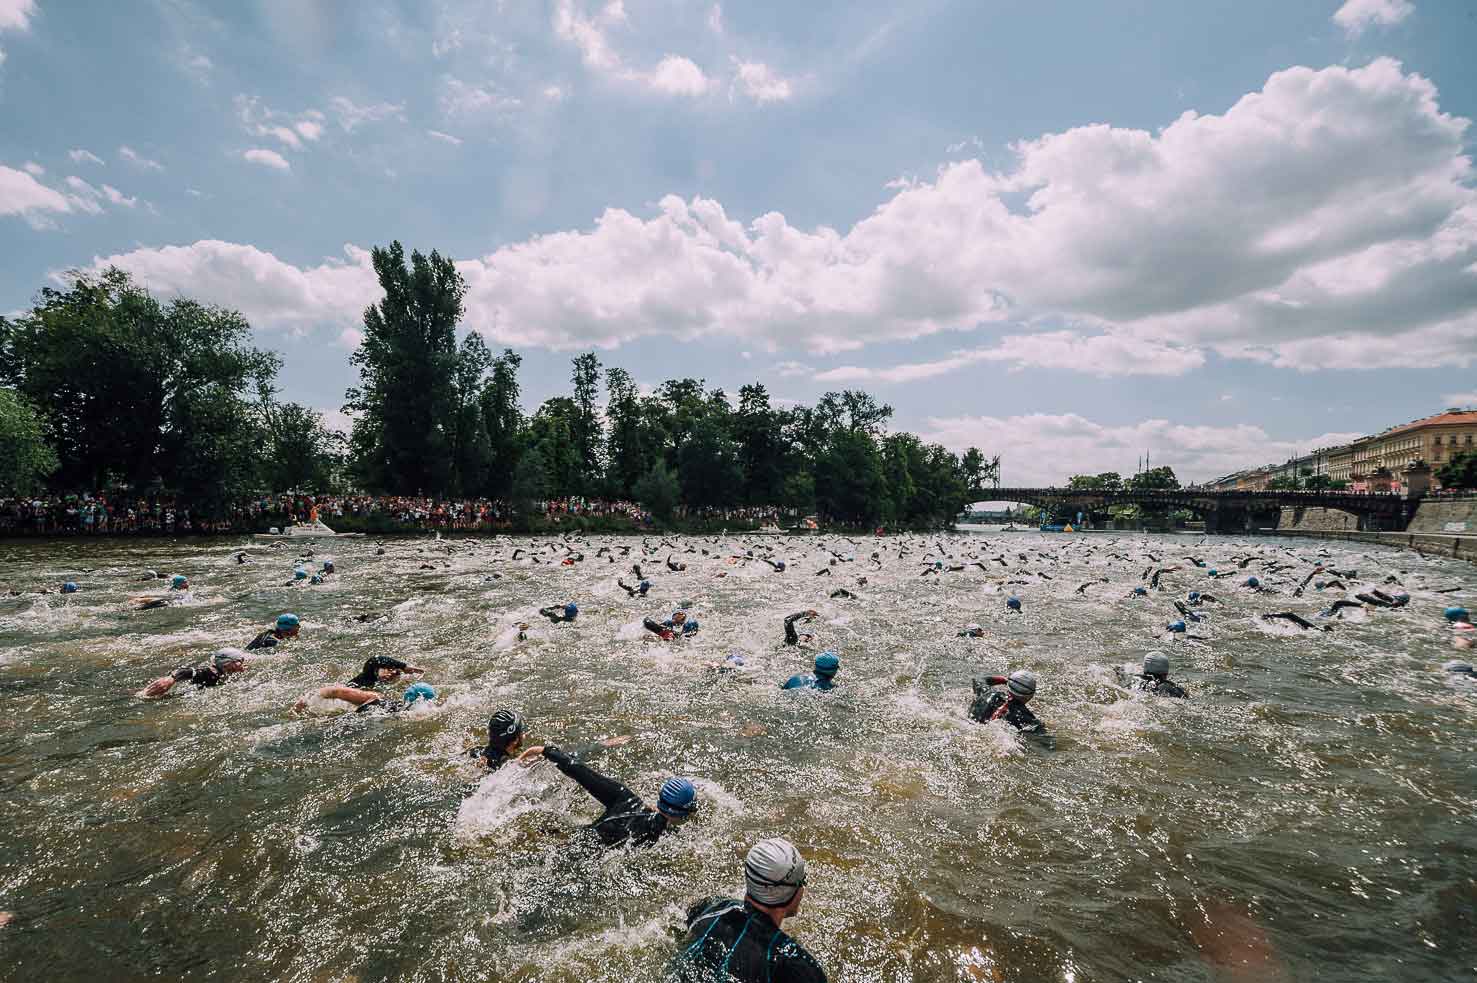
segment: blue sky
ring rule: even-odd
[[[0,311],[18,311],[62,270],[117,263],[164,296],[184,293],[243,310],[263,344],[285,354],[284,396],[335,411],[354,377],[347,359],[362,308],[376,299],[366,250],[394,239],[457,258],[470,285],[466,326],[524,354],[527,404],[567,388],[569,356],[591,346],[647,384],[686,374],[729,389],[759,379],[779,398],[809,401],[830,388],[865,387],[896,408],[895,424],[948,443],[1002,454],[1006,482],[1058,481],[1074,471],[1132,470],[1142,450],[1196,480],[1477,399],[1477,198],[1469,162],[1477,94],[1477,5],[1409,0],[1063,3],[966,2],[797,4],[566,0],[421,3],[145,0],[124,4],[0,1]]]

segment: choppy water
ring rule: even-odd
[[[1477,608],[1477,571],[1464,563],[1301,540],[1005,534],[925,540],[753,540],[791,562],[788,573],[687,553],[688,572],[668,574],[662,560],[690,545],[727,556],[741,540],[681,539],[642,558],[638,539],[592,539],[576,567],[509,561],[514,543],[410,540],[324,544],[341,573],[325,586],[287,588],[293,554],[238,541],[10,543],[0,548],[0,582],[22,591],[75,578],[84,592],[0,599],[0,909],[15,915],[0,932],[0,980],[416,980],[619,981],[658,978],[686,905],[702,895],[740,891],[740,856],[760,836],[787,835],[811,861],[806,910],[786,925],[839,980],[1471,980],[1477,963],[1475,693],[1450,687],[1439,665],[1456,654],[1439,612],[1455,600]],[[598,810],[548,764],[481,777],[465,756],[493,710],[506,704],[530,717],[530,740],[579,747],[618,733],[636,738],[591,760],[650,799],[664,774],[687,773],[703,788],[702,814],[649,851],[588,852],[577,832]],[[428,666],[438,705],[400,715],[289,715],[288,707],[309,689],[345,680],[373,653],[397,654]],[[1373,586],[1393,572],[1414,596],[1408,609],[1351,616],[1327,634],[1262,623],[1257,613],[1288,608],[1312,616],[1330,597],[1289,595],[1319,556]],[[303,616],[303,635],[225,686],[146,703],[134,695],[148,680],[224,645],[241,645],[284,609]],[[971,675],[1028,667],[1042,680],[1033,707],[1056,736],[1051,750],[966,719]],[[774,684],[807,666],[809,654],[780,647],[784,614],[815,606],[817,642],[842,654],[840,689],[826,696],[783,694]],[[1241,556],[1280,596],[1253,595],[1191,567],[1163,576],[1167,592],[1134,600],[1151,553],[1164,564],[1191,553],[1226,568]],[[1161,646],[1193,701],[1155,701],[1120,690],[1113,669]],[[137,614],[125,606],[144,567],[190,576],[190,604]],[[1196,642],[1160,640],[1172,600],[1194,586],[1222,596]],[[697,638],[672,645],[642,639],[641,616],[665,616],[686,601],[703,624]],[[941,541],[944,553],[1007,557],[1008,566],[919,577]],[[648,599],[626,597],[614,578],[639,557],[655,585]],[[575,626],[548,627],[533,609],[573,598],[583,610]],[[734,650],[746,654],[747,672],[721,679],[706,667]],[[824,545],[859,558],[823,578]],[[636,544],[632,557],[611,565],[596,548]],[[238,544],[255,550],[258,562],[238,568],[228,554]],[[985,625],[985,640],[954,636],[969,621]],[[529,641],[515,642],[517,620],[536,623]],[[1006,613],[1007,592],[1024,599],[1024,615]],[[859,599],[827,598],[840,585]]]

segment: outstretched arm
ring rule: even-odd
[[[549,746],[543,749],[543,757],[553,762],[560,771],[573,779],[607,809],[619,803],[633,800],[639,802],[639,798],[632,791],[615,780],[601,774],[580,763],[556,747]]]

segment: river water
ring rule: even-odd
[[[1301,540],[1012,533],[929,538],[747,540],[791,564],[787,573],[722,558],[747,548],[741,537],[655,540],[591,538],[573,567],[558,540],[435,542],[426,538],[320,544],[340,572],[323,586],[286,587],[295,554],[242,540],[12,543],[0,548],[0,583],[24,591],[74,578],[83,591],[0,599],[0,911],[0,980],[621,981],[659,978],[689,902],[741,889],[742,853],[762,836],[788,836],[810,860],[807,903],[787,927],[839,981],[1065,980],[1461,980],[1477,972],[1475,693],[1448,683],[1440,665],[1457,654],[1440,612],[1450,602],[1477,608],[1477,572],[1469,565],[1402,552]],[[604,736],[633,735],[625,746],[591,752],[590,762],[652,800],[664,775],[689,774],[701,787],[701,814],[650,850],[589,851],[580,830],[599,810],[549,764],[480,776],[465,754],[500,705],[523,711],[532,741],[585,749]],[[374,653],[424,664],[438,702],[401,714],[288,713],[299,695],[349,677]],[[302,635],[224,686],[144,702],[135,693],[152,678],[248,639],[287,609],[303,617]],[[1311,617],[1339,591],[1291,595],[1316,560],[1359,573],[1348,593],[1395,575],[1414,598],[1405,610],[1351,613],[1328,634],[1260,621],[1259,612],[1290,609]],[[971,676],[1027,667],[1041,679],[1032,707],[1054,733],[1054,748],[967,719]],[[821,612],[811,630],[843,659],[835,692],[797,696],[776,687],[815,653],[781,647],[783,616],[810,606]],[[1168,653],[1191,701],[1155,700],[1120,689],[1115,669],[1157,648]],[[189,602],[159,611],[130,611],[144,567],[191,577]],[[1172,601],[1194,587],[1220,596],[1194,640],[1166,640]],[[685,603],[703,625],[694,639],[666,644],[642,637],[642,616],[665,617]],[[614,581],[636,559],[654,583],[649,598],[628,598]],[[534,609],[574,598],[582,609],[575,625],[548,626]],[[925,560],[978,556],[988,567],[921,577]],[[1148,599],[1129,596],[1147,569],[1178,563]],[[747,657],[744,672],[721,676],[707,667],[735,651]],[[1238,574],[1213,582],[1186,555]],[[594,553],[602,546],[634,548],[616,564]],[[982,623],[985,639],[955,637],[965,622]],[[1236,586],[1256,573],[1276,596]],[[256,562],[238,567],[229,552],[248,547]],[[519,619],[536,622],[527,642],[515,641]],[[669,574],[669,552],[690,568]]]

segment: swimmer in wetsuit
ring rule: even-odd
[[[588,827],[605,847],[617,847],[627,843],[637,846],[650,845],[691,817],[698,809],[697,789],[687,778],[669,777],[660,788],[656,810],[647,807],[635,793],[615,780],[600,774],[556,747],[539,745],[529,748],[520,755],[519,763],[527,767],[540,757],[550,761],[564,774],[573,779],[604,807],[602,815]]]
[[[1170,662],[1168,656],[1161,653],[1150,653],[1144,657],[1142,673],[1130,680],[1130,686],[1134,689],[1156,696],[1175,698],[1188,698],[1187,691],[1169,679]]]
[[[147,699],[163,698],[178,682],[189,682],[200,688],[208,688],[222,685],[228,681],[230,675],[244,671],[247,667],[247,657],[244,651],[234,648],[223,648],[213,653],[210,661],[195,667],[181,667],[169,675],[156,679],[143,691],[142,696]]]
[[[277,617],[274,628],[263,631],[254,638],[245,647],[247,651],[251,651],[272,648],[284,641],[297,638],[300,631],[300,620],[297,615],[290,613],[285,613]]]
[[[1410,599],[1409,595],[1403,592],[1392,595],[1378,589],[1374,589],[1368,592],[1355,594],[1355,598],[1363,603],[1382,608],[1398,608],[1406,606]]]
[[[811,690],[828,691],[835,688],[834,678],[839,670],[839,658],[832,652],[826,651],[815,657],[813,673],[797,674],[790,677],[780,687],[784,690]]]
[[[155,597],[143,596],[130,599],[136,610],[151,610],[165,607],[185,599],[189,590],[190,585],[188,580],[185,576],[176,574],[171,579],[169,589],[170,593],[163,596]]]
[[[670,555],[665,562],[669,570],[673,572],[681,572],[687,570],[687,564],[684,562],[674,562]]]
[[[645,598],[651,586],[650,582],[644,579],[640,580],[637,585],[633,587],[626,584],[622,579],[618,578],[617,585],[632,597],[639,595]]]
[[[1313,624],[1294,612],[1279,612],[1277,613],[1266,613],[1261,616],[1263,620],[1286,620],[1306,630],[1331,631],[1331,626],[1322,626]]]
[[[658,622],[648,617],[643,620],[643,626],[648,630],[665,641],[669,641],[678,636],[689,637],[697,632],[700,626],[696,619],[689,619],[685,611],[678,610],[666,621]]]
[[[386,700],[383,695],[374,691],[340,686],[321,687],[316,694],[323,699],[334,699],[353,704],[356,713],[379,711],[394,713],[409,709],[422,699],[432,704],[436,697],[435,690],[426,683],[417,682],[407,688],[401,700]],[[293,711],[300,712],[306,708],[306,699],[294,703]]]
[[[970,623],[957,633],[956,637],[982,638],[985,634],[983,627],[976,623]]]
[[[1046,728],[1026,705],[1036,692],[1037,682],[1035,675],[1028,670],[1018,670],[1007,676],[993,675],[985,677],[983,683],[979,679],[972,680],[974,695],[969,711],[971,718],[980,723],[1002,720],[1024,733],[1045,734]],[[1005,691],[991,688],[1004,685]]]
[[[715,979],[744,983],[825,983],[826,976],[819,962],[781,928],[786,919],[798,913],[805,895],[806,863],[794,846],[782,838],[759,841],[747,854],[745,862],[745,896],[742,901],[721,897],[704,898],[688,908],[687,932],[667,970],[670,983],[712,983]]]
[[[784,644],[788,646],[797,646],[802,640],[809,642],[814,636],[808,633],[804,634],[798,633],[795,627],[795,622],[802,619],[809,620],[818,617],[818,613],[814,610],[807,610],[787,616],[784,620],[784,627],[785,635]]]
[[[488,744],[472,749],[469,754],[490,771],[494,771],[517,756],[520,750],[525,731],[525,722],[521,715],[511,709],[500,709],[490,717],[487,730]]]
[[[388,656],[378,655],[367,659],[358,674],[347,682],[347,687],[366,689],[381,685],[389,685],[398,681],[402,673],[406,673],[419,675],[425,673],[425,669]]]
[[[561,607],[557,605],[552,605],[539,610],[539,614],[550,620],[553,624],[574,622],[579,614],[579,608],[573,601]]]

